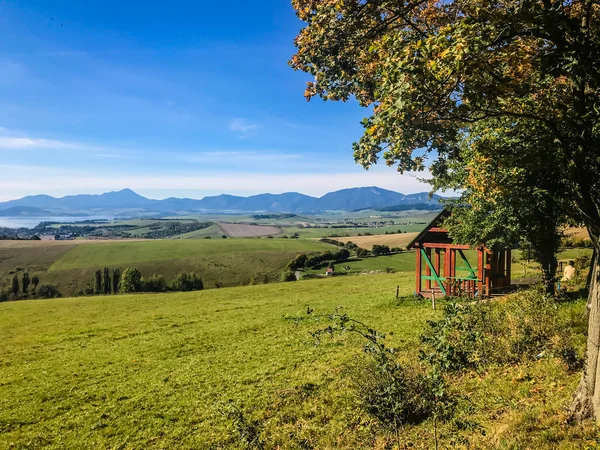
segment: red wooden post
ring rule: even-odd
[[[451,273],[451,252],[449,248],[446,248],[444,252],[444,276],[446,279],[447,290],[447,294],[448,296],[452,295],[451,288],[451,282],[450,277],[452,276]]]
[[[437,248],[433,251],[435,251],[434,258],[434,268],[438,277],[442,276],[441,272],[440,271],[441,264],[440,263],[440,254],[441,252],[439,248]]]
[[[431,277],[431,269],[429,264],[425,264],[425,274],[427,277]],[[426,279],[425,285],[425,289],[427,290],[431,290],[431,281],[430,279]],[[431,260],[431,255],[432,253],[430,248],[429,248],[425,250],[425,252],[430,262]]]
[[[416,247],[416,292],[418,295],[421,291],[421,270],[422,272],[421,264],[422,266],[421,257],[421,249],[417,244]]]
[[[490,296],[491,294],[491,279],[492,275],[491,264],[491,254],[487,252],[486,251],[485,258],[486,263],[485,266],[485,278],[486,292],[486,296]]]
[[[483,249],[480,246],[477,249],[478,264],[477,262],[477,271],[478,283],[477,281],[479,294],[481,297],[483,294],[484,267]]]
[[[457,295],[457,289],[460,287],[458,283],[457,284],[455,279],[456,275],[456,250],[454,249],[450,249],[450,271],[452,279],[453,287],[453,295]]]

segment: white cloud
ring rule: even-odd
[[[249,137],[253,135],[257,132],[261,125],[252,122],[246,119],[240,118],[233,118],[229,123],[229,129],[237,134],[243,138]]]

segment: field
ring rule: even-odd
[[[415,232],[413,233],[387,234],[368,236],[354,236],[339,238],[338,240],[345,243],[352,242],[360,247],[371,250],[374,245],[386,245],[390,247],[395,247],[404,248],[419,234]]]
[[[236,238],[243,237],[253,237],[274,236],[282,233],[282,229],[274,226],[261,226],[244,224],[230,223],[218,223],[219,228],[228,236]]]
[[[419,232],[425,227],[425,224],[399,224],[395,225],[389,225],[377,227],[343,227],[339,226],[331,227],[324,226],[320,227],[284,227],[283,230],[288,235],[292,235],[296,233],[302,238],[345,237],[357,236],[359,234],[384,235],[386,232],[391,233],[396,233],[399,231],[408,233]]]
[[[349,335],[340,339],[327,339],[317,347],[308,333],[327,324],[288,320],[284,316],[299,317],[308,306],[324,314],[341,305],[353,317],[389,333],[388,343],[399,348],[399,358],[414,357],[414,349],[426,321],[440,317],[440,311],[415,300],[394,301],[395,285],[401,284],[403,296],[411,293],[412,279],[408,273],[253,286],[189,293],[119,296],[1,303],[0,308],[0,366],[0,448],[119,448],[246,449],[235,433],[235,426],[253,426],[268,449],[322,449],[391,448],[392,438],[356,406],[349,369],[364,356],[360,339]],[[457,382],[470,399],[470,418],[481,426],[486,435],[477,430],[463,432],[469,448],[582,448],[585,441],[592,449],[596,442],[592,428],[569,425],[564,410],[579,379],[579,373],[569,373],[555,358],[547,358],[513,367],[490,368],[486,373],[468,373]],[[408,448],[432,449],[434,424],[429,420],[422,425],[404,427],[401,438]],[[564,314],[584,317],[585,301],[561,305]],[[231,403],[241,410],[243,418],[232,424],[223,414]],[[441,448],[453,448],[451,430],[440,427]]]
[[[279,280],[283,268],[298,253],[326,251],[332,246],[309,240],[277,239],[220,239],[120,241],[58,241],[54,242],[32,241],[0,241],[0,279],[6,284],[14,272],[20,269],[39,274],[42,283],[56,284],[64,294],[73,294],[91,284],[95,271],[104,267],[115,268],[137,267],[143,275],[162,274],[168,282],[179,271],[194,271],[202,277],[207,288],[215,287],[216,283],[227,286]]]

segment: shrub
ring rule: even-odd
[[[141,274],[139,270],[135,268],[127,268],[122,273],[119,285],[119,292],[124,293],[132,293],[141,291],[142,283],[142,278]]]
[[[287,271],[285,271],[282,276],[282,281],[285,282],[290,282],[297,281],[297,279],[294,272],[289,270]]]
[[[145,292],[166,292],[167,288],[167,285],[162,275],[153,274],[150,278],[146,279],[142,279],[142,290]]]
[[[288,269],[293,271],[302,268],[306,265],[308,258],[306,254],[300,254],[295,257],[288,265]]]
[[[392,253],[388,245],[382,245],[374,244],[372,248],[372,252],[374,256],[384,255]]]
[[[428,323],[428,331],[420,338],[427,349],[421,353],[422,358],[444,370],[453,371],[469,368],[477,368],[490,364],[511,364],[545,355],[560,357],[571,368],[578,366],[578,358],[572,343],[572,332],[565,322],[559,317],[556,301],[551,297],[532,289],[515,295],[505,302],[460,304],[454,303],[447,306],[442,320]]]
[[[362,258],[368,257],[370,253],[368,250],[359,247],[356,251],[357,257]]]
[[[61,293],[56,286],[49,284],[41,284],[36,291],[37,298],[44,299],[49,299],[61,297]]]
[[[193,272],[181,272],[176,275],[172,282],[171,286],[172,290],[177,291],[194,291],[201,290],[204,288],[202,279]]]

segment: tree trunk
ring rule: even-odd
[[[547,295],[555,296],[555,282],[556,272],[558,265],[556,255],[553,251],[552,253],[539,255],[539,261],[541,265],[542,269],[542,275],[543,277],[542,282],[545,287]]]
[[[584,370],[580,384],[575,394],[572,410],[573,418],[580,420],[589,417],[594,417],[600,425],[600,319],[600,250],[598,235],[591,236],[594,246],[594,254],[591,264],[591,274],[589,286],[588,307],[588,331],[585,362]]]

